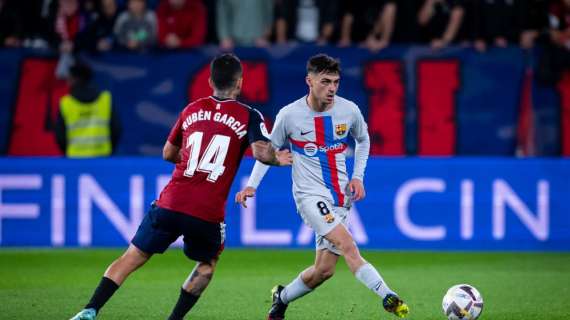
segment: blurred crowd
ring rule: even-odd
[[[294,42],[325,44],[341,46],[359,45],[378,51],[392,43],[428,43],[436,49],[452,43],[471,45],[483,51],[489,46],[506,46],[513,43],[529,49],[540,36],[547,36],[554,44],[570,49],[570,0],[300,0],[25,0],[0,0],[0,40],[4,47],[47,47],[67,51],[78,50],[105,51],[114,49],[138,50],[143,51],[152,48],[186,48],[215,43],[226,49],[236,46],[264,46]]]
[[[102,52],[112,50],[147,51],[153,49],[165,49],[190,48],[207,44],[216,44],[226,51],[236,46],[250,46],[263,47],[297,42],[344,47],[359,46],[378,51],[394,43],[416,43],[429,45],[436,50],[451,44],[473,47],[482,52],[493,46],[519,45],[524,48],[531,48],[539,41],[548,47],[548,63],[567,68],[570,49],[570,0],[173,0],[0,0],[0,45],[7,47],[49,48],[64,53],[74,53],[80,51]]]

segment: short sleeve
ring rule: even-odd
[[[182,120],[182,113],[181,113],[178,118],[175,124],[172,128],[168,137],[168,141],[172,144],[176,146],[181,147],[182,141],[182,129],[181,127],[182,123],[181,118]]]
[[[274,147],[278,149],[284,147],[288,139],[288,136],[286,127],[287,117],[288,113],[286,108],[279,111],[275,119],[275,123],[274,123],[271,135],[271,140]]]
[[[270,141],[270,136],[268,132],[261,113],[257,110],[252,108],[250,111],[250,118],[248,126],[248,135],[249,143],[251,144],[257,141]]]

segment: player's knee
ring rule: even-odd
[[[207,262],[200,262],[198,268],[200,270],[206,273],[208,273],[213,274],[215,270],[217,262],[217,259],[213,259]]]
[[[147,253],[133,246],[132,246],[128,248],[128,249],[118,260],[131,266],[136,267],[143,265],[145,262],[149,260],[152,255],[152,254]]]
[[[345,241],[341,243],[340,243],[339,247],[345,257],[347,256],[351,257],[355,256],[359,254],[358,250],[354,241]]]
[[[357,247],[354,243],[352,246],[347,246],[347,249],[342,251],[344,256],[345,260],[349,266],[352,265],[360,264],[363,260]]]
[[[200,287],[200,290],[203,291],[208,285],[211,281],[213,277],[214,273],[214,269],[205,269],[207,270],[202,270],[204,271],[200,273],[200,277],[198,283],[199,283],[198,287]]]
[[[325,281],[329,279],[333,276],[335,272],[335,268],[333,267],[327,267],[325,268],[321,268],[317,269],[317,272],[321,281]]]
[[[199,270],[201,275],[206,278],[209,279],[211,279],[213,276],[215,269],[215,267],[210,265],[204,267]]]
[[[216,265],[216,260],[211,260],[213,261],[205,262],[200,262],[199,266],[198,266],[197,270],[202,277],[209,280],[212,278],[215,271]]]

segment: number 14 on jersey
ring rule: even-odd
[[[189,149],[189,157],[186,170],[184,172],[184,176],[189,177],[193,177],[196,171],[208,173],[207,181],[214,182],[224,173],[225,169],[224,162],[227,154],[230,141],[230,137],[228,136],[216,134],[211,139],[202,156],[200,156],[200,152],[203,138],[203,132],[197,131],[188,136],[186,147]]]

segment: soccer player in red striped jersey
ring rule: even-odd
[[[242,65],[234,54],[224,54],[215,58],[211,63],[209,83],[214,95],[191,102],[181,113],[171,131],[163,150],[163,158],[175,164],[171,180],[161,193],[159,199],[154,202],[139,227],[126,252],[109,266],[87,306],[71,320],[93,320],[104,305],[130,274],[143,265],[156,253],[163,253],[179,236],[183,236],[185,255],[198,263],[183,284],[176,304],[168,320],[182,319],[194,305],[212,278],[218,258],[224,247],[225,226],[224,222],[226,198],[244,153],[248,146],[252,147],[254,158],[266,164],[280,166],[292,164],[292,156],[288,150],[276,151],[272,146],[261,115],[258,111],[235,100],[242,88]]]

